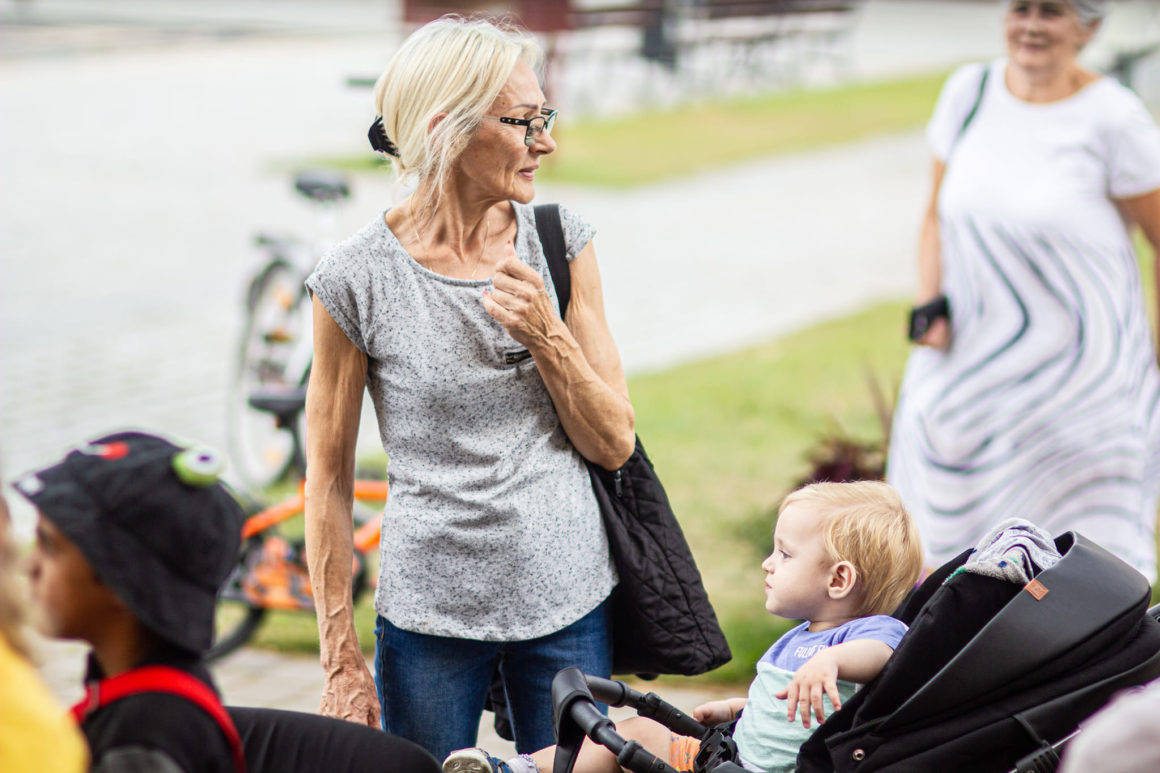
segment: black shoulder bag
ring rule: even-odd
[[[638,437],[633,455],[618,471],[608,471],[591,462],[587,464],[620,581],[611,595],[611,622],[613,642],[613,673],[646,675],[671,674],[694,676],[716,668],[731,660],[731,653],[706,592],[693,557],[667,496]],[[535,206],[536,225],[559,301],[560,315],[564,318],[571,293],[570,276],[559,209],[556,205]]]

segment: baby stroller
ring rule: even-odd
[[[1102,707],[1116,691],[1160,677],[1160,623],[1148,606],[1151,589],[1142,575],[1085,537],[1069,532],[1054,540],[1062,558],[1026,586],[972,573],[954,572],[971,555],[968,550],[930,576],[895,614],[911,627],[881,673],[826,720],[801,748],[797,762],[798,773],[892,771],[1045,772],[1055,770],[1061,749],[1080,722]],[[675,773],[669,765],[615,733],[611,722],[596,710],[593,698],[615,705],[626,705],[682,734],[704,738],[712,732],[652,694],[641,695],[619,682],[588,678],[575,669],[565,669],[553,684],[554,717],[559,745],[554,771],[570,773],[584,734],[618,754],[621,766],[639,773]],[[705,743],[697,760],[697,772],[741,773],[725,743],[713,754]]]

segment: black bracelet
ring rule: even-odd
[[[936,320],[942,318],[950,321],[950,309],[947,297],[944,294],[921,306],[912,308],[910,313],[909,336],[910,340],[916,342],[921,340]]]

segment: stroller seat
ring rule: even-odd
[[[796,763],[799,773],[893,771],[1004,773],[1009,770],[1052,771],[1059,759],[1055,747],[1119,690],[1160,677],[1160,623],[1147,612],[1151,589],[1141,574],[1082,535],[1069,532],[1054,540],[1062,559],[1025,586],[968,572],[956,572],[972,552],[967,550],[928,578],[895,615],[911,627],[878,677],[832,714],[802,746]],[[556,773],[570,773],[569,756],[581,731],[621,755],[622,765],[640,773],[673,770],[647,753],[609,735],[612,731],[584,706],[584,676],[560,674],[559,695],[554,694],[558,739],[565,752],[558,751]],[[641,696],[619,683],[588,679],[600,699],[615,705],[645,705],[648,715],[684,734],[704,737],[706,730],[671,707],[655,708],[656,696]],[[666,720],[672,711],[678,714],[675,725]]]
[[[899,615],[911,628],[881,674],[827,721],[802,747],[798,771],[1008,771],[1041,749],[1054,768],[1050,748],[1106,703],[1115,691],[1160,677],[1160,623],[1146,613],[1151,587],[1139,572],[1083,536],[1069,531],[1054,541],[1063,558],[1024,586],[975,574],[947,572],[967,561],[967,550],[926,581]]]

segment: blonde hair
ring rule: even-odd
[[[24,589],[21,584],[17,569],[19,561],[19,551],[10,534],[9,522],[10,518],[5,500],[0,493],[0,638],[4,639],[12,649],[25,658],[29,657],[30,651],[24,634],[25,612]]]
[[[375,85],[374,101],[385,132],[398,151],[392,162],[400,182],[412,178],[430,183],[427,201],[415,202],[423,209],[437,205],[450,171],[520,61],[536,69],[543,57],[536,41],[508,26],[482,19],[448,15],[427,24],[410,35],[390,61]],[[431,120],[440,113],[447,114],[432,131],[427,130]]]
[[[789,494],[778,509],[779,516],[790,504],[808,504],[822,517],[821,533],[825,550],[833,561],[847,561],[854,566],[857,578],[855,589],[861,600],[859,615],[888,614],[896,608],[919,579],[923,564],[923,554],[916,524],[904,507],[898,493],[886,483],[875,481],[825,482],[808,485]]]

